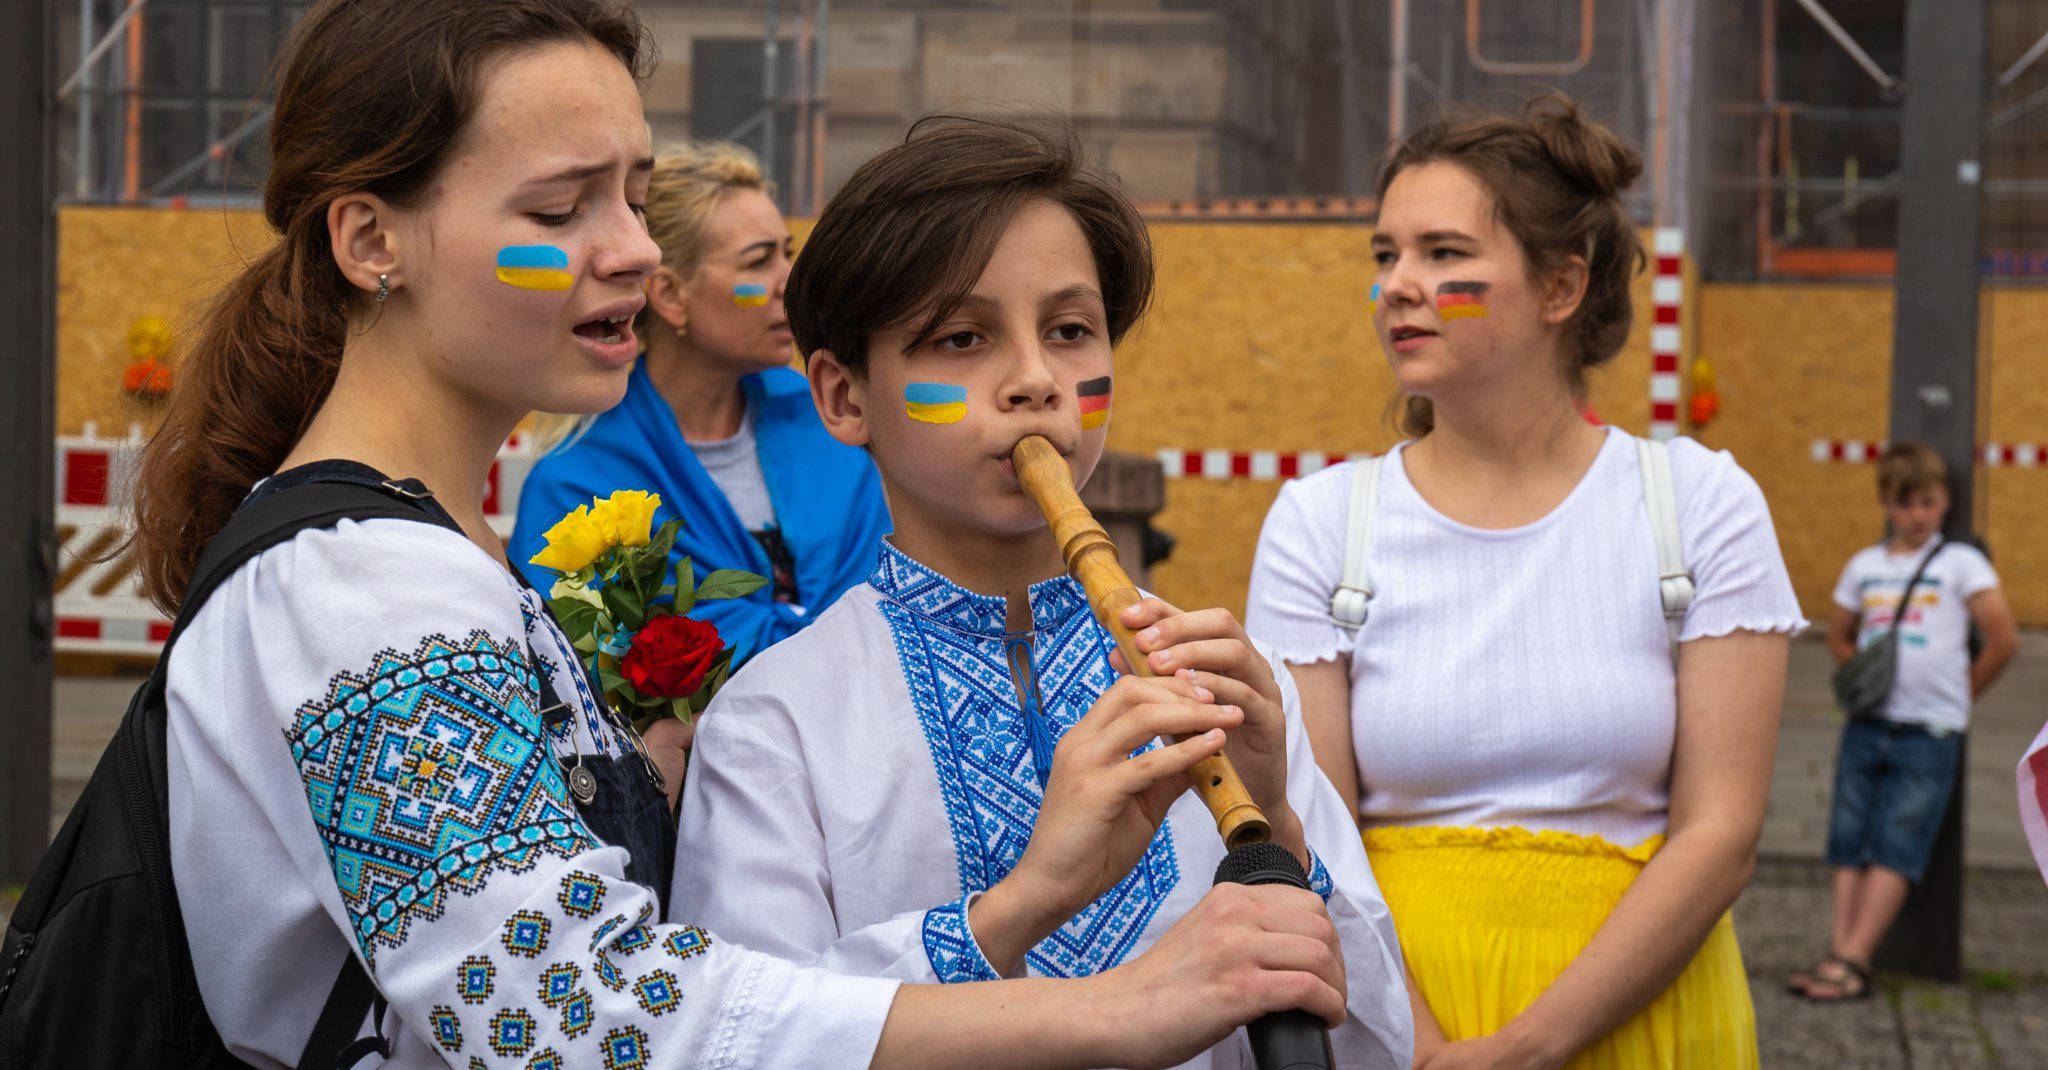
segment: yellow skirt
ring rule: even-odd
[[[1362,833],[1373,869],[1391,912],[1409,969],[1434,1016],[1451,1040],[1495,1033],[1534,1001],[1584,948],[1663,841],[1661,835],[1627,850],[1600,839],[1520,829],[1434,828],[1375,828]],[[1672,985],[1644,1009],[1566,1064],[1570,1070],[1754,1070],[1759,1061],[1749,986],[1730,917],[1723,915],[1694,959]]]

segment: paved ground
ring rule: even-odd
[[[1817,1007],[1784,993],[1779,979],[1820,951],[1827,931],[1827,874],[1821,859],[1839,718],[1828,695],[1828,655],[1817,639],[1796,642],[1759,873],[1736,907],[1736,922],[1752,981],[1764,1066],[1773,1070],[1844,1067],[1853,1070],[2048,1069],[2048,888],[2035,870],[2018,824],[2013,769],[2025,747],[2048,715],[2048,632],[2025,635],[2019,662],[1976,712],[1970,748],[1966,834],[1965,983],[1945,986],[1885,975],[1877,996],[1861,1003]],[[130,677],[62,677],[56,683],[58,714],[53,773],[53,831],[81,789],[138,680]]]

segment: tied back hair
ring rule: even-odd
[[[1587,286],[1584,298],[1565,327],[1561,369],[1574,396],[1584,398],[1587,371],[1613,359],[1625,343],[1633,321],[1631,282],[1648,260],[1621,196],[1642,173],[1642,155],[1609,129],[1585,116],[1578,102],[1559,94],[1546,93],[1528,101],[1516,117],[1453,111],[1425,125],[1396,145],[1377,178],[1376,195],[1382,204],[1395,177],[1412,168],[1435,162],[1456,164],[1488,191],[1496,220],[1516,239],[1527,259],[1532,280],[1548,278],[1576,256],[1586,262]],[[1433,411],[1427,398],[1404,396],[1397,400],[1400,432],[1419,438],[1434,427]]]
[[[655,55],[649,36],[629,8],[607,0],[321,0],[303,17],[279,61],[262,210],[278,241],[244,267],[206,307],[161,426],[145,449],[135,489],[132,544],[144,594],[160,611],[175,615],[199,556],[256,482],[272,474],[298,441],[334,385],[351,325],[375,302],[341,274],[327,230],[328,207],[340,196],[367,191],[398,207],[418,207],[474,113],[490,63],[510,51],[556,43],[587,42],[608,51],[640,79]]]

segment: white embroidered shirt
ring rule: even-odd
[[[673,908],[746,945],[837,970],[921,982],[995,979],[966,922],[968,900],[1006,877],[1020,858],[1037,816],[1053,746],[1112,682],[1109,636],[1093,620],[1079,586],[1065,576],[1037,584],[1029,592],[1034,632],[1007,636],[1005,600],[972,594],[885,544],[876,572],[802,632],[760,654],[726,686],[700,721],[683,807]],[[1310,881],[1324,895],[1344,947],[1351,1019],[1332,1034],[1341,1064],[1355,1067],[1407,1067],[1413,1032],[1395,934],[1346,806],[1312,761],[1290,677],[1275,664],[1289,716],[1289,793],[1317,862]],[[1208,891],[1224,848],[1204,804],[1191,791],[1175,804],[1145,855],[1124,880],[1027,954],[1022,971],[1034,976],[1086,976],[1109,969],[1141,952]],[[1251,1065],[1240,1033],[1186,1065],[1223,1068]]]
[[[223,583],[178,642],[169,667],[167,753],[173,872],[204,1000],[232,1053],[262,1068],[295,1062],[346,953],[360,955],[390,1004],[391,1067],[866,1067],[894,996],[895,983],[808,970],[739,947],[690,924],[663,924],[654,890],[624,880],[625,850],[597,841],[568,800],[561,757],[621,753],[628,744],[598,714],[572,652],[534,593],[459,534],[424,523],[384,518],[307,532],[256,557]],[[538,713],[539,672],[575,710],[570,724],[543,729]]]

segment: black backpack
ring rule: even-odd
[[[241,508],[201,556],[174,626],[150,679],[139,688],[87,785],[32,877],[11,918],[0,953],[0,1070],[39,1068],[237,1068],[247,1066],[229,1054],[202,1003],[172,878],[168,831],[165,685],[168,657],[180,634],[217,586],[254,556],[307,530],[328,528],[344,519],[399,518],[451,526],[423,503],[427,496],[419,484],[342,477],[284,487]],[[388,1056],[390,1043],[382,1035],[384,1004],[355,953],[336,966],[338,975],[297,1065],[303,1070],[348,1067],[371,1052]],[[374,1008],[377,1033],[359,1039],[356,1032]]]

